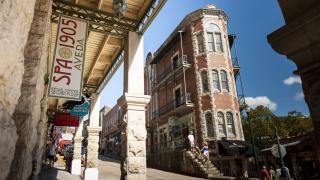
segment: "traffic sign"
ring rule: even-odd
[[[279,150],[280,148],[281,155],[283,158],[286,154],[286,150],[284,146],[280,144],[278,149],[278,144],[273,144],[271,148],[271,151],[272,155],[276,157],[276,158],[280,158],[280,155]]]

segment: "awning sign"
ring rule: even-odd
[[[83,103],[84,104],[74,106],[70,111],[70,114],[74,116],[82,117],[88,114],[90,105],[88,104],[90,103],[87,102]]]
[[[82,92],[82,83],[85,54],[87,35],[88,23],[84,21],[70,17],[68,17],[61,15],[59,20],[58,29],[55,48],[53,59],[48,94],[48,96],[53,97],[69,99],[76,100],[81,100]]]

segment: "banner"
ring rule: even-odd
[[[57,126],[72,126],[76,127],[79,126],[79,117],[70,115],[69,113],[57,112],[56,111],[55,116],[54,125]]]
[[[52,65],[49,87],[48,94],[49,97],[63,98],[67,99],[76,100],[81,100],[82,92],[82,83],[85,54],[87,35],[88,23],[84,21],[70,17],[68,17],[61,15],[59,19],[58,29],[55,48]]]

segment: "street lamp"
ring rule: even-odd
[[[245,109],[245,111],[247,115],[247,119],[249,123],[250,132],[252,144],[253,148],[255,161],[256,169],[257,176],[260,180],[260,176],[258,163],[256,150],[255,146],[255,142],[254,141],[252,129],[250,115],[250,108],[247,106]]]

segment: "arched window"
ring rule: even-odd
[[[226,136],[225,123],[224,114],[222,112],[218,112],[217,114],[218,122],[219,135],[220,137],[224,137]]]
[[[212,114],[209,112],[205,114],[206,125],[207,133],[207,137],[210,138],[214,137],[213,125]]]
[[[208,51],[223,52],[223,46],[222,41],[220,28],[215,24],[211,23],[207,25],[207,34],[208,46],[207,44]]]
[[[212,85],[213,83],[213,89],[215,90],[219,90],[220,92],[220,85],[218,71],[216,70],[212,70],[212,76],[213,80]]]
[[[208,80],[207,75],[207,71],[202,71],[201,74],[202,88],[202,92],[205,93],[209,91]]]
[[[213,23],[209,23],[211,24],[208,24],[207,29],[211,31],[220,31],[220,30],[219,26]]]
[[[234,136],[235,136],[234,122],[233,118],[233,114],[231,112],[227,112],[226,114],[227,122],[227,131],[229,135]]]
[[[220,72],[221,80],[222,90],[226,90],[229,91],[228,80],[227,74],[226,71],[222,70]]]

